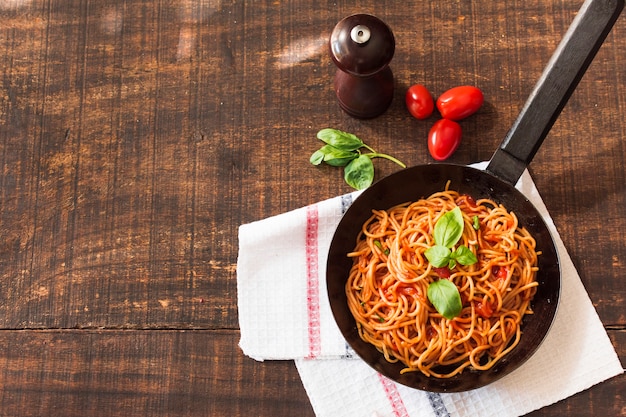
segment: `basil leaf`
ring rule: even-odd
[[[435,245],[435,246],[428,248],[424,253],[429,262],[435,267],[440,268],[448,265],[450,258],[451,250],[443,246]]]
[[[332,166],[345,166],[352,160],[358,157],[358,151],[347,151],[336,148],[330,145],[325,145],[310,156],[310,162],[314,165],[318,165],[324,162]]]
[[[321,149],[324,154],[324,162],[332,166],[345,166],[352,160],[358,157],[358,153],[354,151],[345,151],[334,147],[330,145],[326,145]]]
[[[357,158],[352,160],[345,166],[344,173],[344,178],[346,182],[355,189],[360,190],[368,187],[372,184],[374,176],[374,167],[370,158],[364,155],[362,155]]]
[[[462,305],[460,295],[458,289],[454,283],[446,279],[442,279],[431,283],[428,287],[427,292],[428,298],[438,312],[447,319],[451,319],[459,315],[462,309]]]
[[[320,130],[317,134],[317,138],[334,147],[346,151],[354,151],[364,146],[364,143],[358,137],[353,134],[334,129],[328,128]]]
[[[473,218],[473,227],[475,230],[479,230],[480,228],[480,224],[479,217],[476,215],[474,215]]]
[[[477,262],[477,259],[473,252],[470,249],[463,245],[461,245],[451,254],[451,258],[455,260],[462,265],[471,265]]]
[[[436,244],[449,248],[452,248],[462,236],[464,225],[462,214],[460,209],[458,206],[440,217],[435,225],[433,235]]]
[[[323,161],[325,156],[324,152],[320,149],[313,153],[310,158],[310,163],[314,165],[320,165]]]
[[[451,257],[449,258],[448,267],[451,270],[455,268],[457,263],[455,259]]]

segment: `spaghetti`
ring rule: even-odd
[[[348,305],[356,320],[360,338],[378,348],[389,362],[401,361],[406,367],[402,372],[420,371],[427,376],[449,378],[468,368],[487,370],[517,345],[521,336],[520,326],[524,315],[532,313],[530,302],[536,291],[537,253],[535,239],[519,225],[516,215],[488,198],[477,200],[452,190],[447,189],[415,202],[399,205],[388,210],[374,210],[372,216],[363,224],[354,251],[347,255],[354,259],[346,286]],[[464,245],[476,255],[477,262],[468,266],[457,264],[453,267],[434,268],[423,253],[433,245],[433,229],[439,217],[458,206],[461,210],[464,224],[463,233],[457,245]],[[428,300],[427,290],[431,282],[447,278],[457,286],[461,298],[462,309],[459,315],[451,319],[444,318]]]

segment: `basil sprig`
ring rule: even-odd
[[[390,155],[379,153],[366,144],[360,139],[356,135],[338,130],[328,128],[320,130],[317,134],[317,138],[321,140],[326,144],[311,155],[310,160],[311,164],[316,165],[323,163],[333,166],[344,167],[344,179],[348,185],[358,190],[366,188],[372,184],[374,177],[374,167],[371,159],[378,157],[384,158],[392,161],[404,168],[406,165]],[[365,153],[360,153],[362,148],[366,149],[371,152]]]
[[[439,268],[447,266],[450,270],[456,267],[457,262],[462,265],[471,265],[477,262],[476,256],[464,245],[460,245],[453,251],[452,249],[460,239],[463,233],[464,223],[461,211],[459,207],[455,208],[441,216],[435,225],[433,236],[435,242],[434,246],[426,250],[424,254],[430,263],[435,267]]]
[[[434,267],[440,268],[447,267],[452,270],[458,263],[462,265],[471,265],[477,262],[477,258],[470,249],[464,245],[460,245],[452,250],[462,236],[464,228],[463,216],[459,207],[455,208],[441,216],[435,225],[433,236],[435,245],[425,251],[425,256]],[[459,315],[462,310],[462,304],[458,288],[451,280],[441,279],[430,284],[427,290],[428,298],[438,312],[447,319],[451,319]]]

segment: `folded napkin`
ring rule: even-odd
[[[394,383],[369,367],[352,352],[334,322],[326,294],[325,277],[326,256],[335,229],[341,217],[359,193],[350,193],[253,223],[242,225],[239,230],[239,256],[237,269],[238,303],[241,335],[240,346],[245,354],[257,360],[294,359],[304,386],[317,416],[357,416],[361,417],[382,416],[518,416],[558,401],[623,372],[622,366],[529,174],[525,172],[516,187],[530,199],[543,216],[555,239],[562,265],[562,293],[555,321],[545,341],[531,358],[514,372],[486,387],[463,393],[440,394],[423,392]]]

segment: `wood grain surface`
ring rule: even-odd
[[[435,96],[456,85],[471,84],[482,88],[487,102],[477,114],[463,121],[464,141],[450,161],[465,164],[489,159],[511,124],[582,2],[570,0],[407,2],[381,1],[145,0],[0,0],[0,416],[125,416],[131,414],[160,416],[313,416],[313,412],[292,361],[257,363],[240,352],[236,293],[237,229],[241,225],[350,191],[337,168],[311,166],[307,159],[319,146],[314,134],[323,127],[334,127],[357,134],[376,149],[395,155],[409,165],[431,162],[425,139],[435,117],[423,122],[410,118],[402,96],[411,83],[426,84]],[[626,364],[626,240],[626,17],[621,17],[529,168],[621,361]],[[386,114],[371,120],[352,119],[339,109],[331,86],[335,68],[328,57],[326,41],[334,25],[343,17],[356,12],[375,14],[393,29],[397,47],[391,65],[396,81],[396,97]],[[536,416],[616,416],[626,414],[624,374],[531,415]],[[391,161],[376,161],[377,179],[398,169]]]

